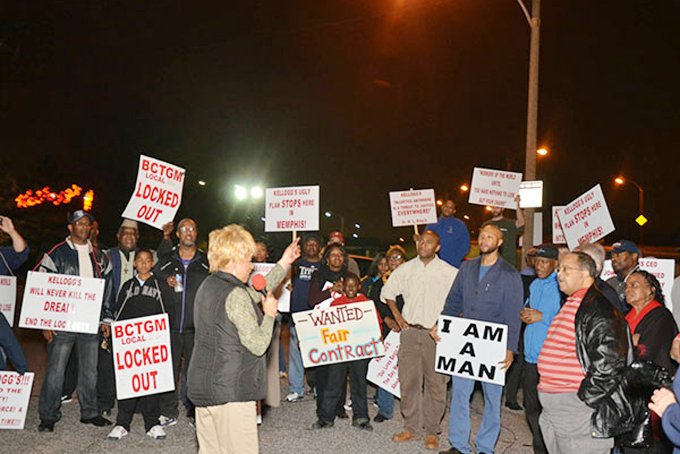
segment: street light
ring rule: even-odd
[[[644,191],[642,187],[636,182],[630,179],[626,179],[622,176],[617,176],[614,180],[617,185],[622,185],[626,183],[630,183],[636,187],[638,191],[639,201],[638,199],[639,206],[639,210],[640,216],[644,217]],[[644,244],[644,234],[643,225],[646,221],[645,219],[644,222],[639,222],[639,244],[642,245]]]
[[[537,150],[536,153],[541,156],[544,156],[548,154],[548,150],[545,148],[541,148]]]
[[[464,184],[465,185],[461,185],[460,188],[461,191],[466,192],[470,189],[469,188],[468,186]]]
[[[248,196],[248,192],[246,188],[240,185],[234,185],[235,189],[234,193],[237,199],[240,200],[245,200]]]
[[[343,216],[336,214],[338,213],[335,214],[329,211],[325,211],[324,214],[326,217],[330,218],[334,216],[340,219],[340,231],[344,236],[344,230],[345,220]]]

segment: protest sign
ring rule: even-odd
[[[513,209],[517,209],[517,201],[515,200],[519,192],[522,177],[521,173],[511,172],[480,168],[474,168],[470,190],[469,203],[474,204]]]
[[[566,244],[566,240],[559,217],[559,213],[565,206],[552,206],[552,241],[554,245],[561,244]]]
[[[376,308],[372,301],[365,301],[295,313],[293,317],[299,341],[304,368],[370,358],[384,355],[384,347],[380,339],[381,335]]]
[[[319,229],[319,201],[320,193],[319,186],[299,186],[301,187],[270,188],[266,189],[265,210],[265,232],[290,231],[314,231]]]
[[[34,377],[34,372],[27,372],[22,376],[15,372],[0,371],[0,429],[16,429],[20,430],[24,428]]]
[[[100,314],[104,290],[104,279],[28,271],[20,317],[19,327],[26,328],[96,334],[99,329]]]
[[[393,191],[389,193],[393,227],[397,227],[413,225],[436,223],[437,219],[434,189],[427,189],[425,190]]]
[[[538,180],[536,181],[527,181],[521,182],[519,190],[520,200],[519,204],[520,208],[538,208],[542,207],[543,197],[543,180]]]
[[[573,249],[584,243],[593,243],[615,230],[600,184],[597,185],[570,203],[557,213],[569,248]]]
[[[132,195],[121,217],[143,222],[156,228],[161,229],[164,224],[173,221],[181,203],[183,187],[185,176],[185,169],[141,154],[140,159],[136,184]]]
[[[284,313],[290,312],[290,297],[291,293],[288,287],[291,281],[287,280],[278,286],[273,295],[278,299],[278,311]],[[268,263],[253,263],[253,269],[248,283],[252,285],[252,278],[256,275],[261,275],[266,278],[266,276],[276,264]]]
[[[16,302],[16,276],[0,276],[0,311],[5,317],[10,326],[13,327]]]
[[[113,322],[111,328],[117,398],[124,399],[160,393],[174,390],[175,386],[170,343],[169,323],[167,314],[150,316]]]
[[[481,321],[441,315],[438,320],[438,333],[441,339],[437,344],[435,370],[439,373],[502,385],[505,383],[505,372],[499,363],[505,360],[507,352],[507,326],[499,324]]]
[[[674,280],[675,265],[675,261],[671,259],[640,258],[638,262],[640,269],[647,271],[656,277],[661,285],[665,301],[665,305],[669,310],[673,311],[673,307],[671,297],[671,292]],[[605,281],[616,275],[612,267],[611,260],[605,260],[602,272],[600,276]]]
[[[392,394],[397,398],[401,398],[398,371],[398,354],[400,343],[400,333],[391,331],[384,340],[385,356],[373,358],[369,363],[367,374],[367,380],[373,383]]]

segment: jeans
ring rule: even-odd
[[[377,393],[377,402],[379,409],[379,414],[380,414],[389,419],[393,418],[394,395],[383,389],[378,386]]]
[[[290,393],[296,393],[302,397],[304,394],[304,371],[301,354],[299,348],[298,339],[295,327],[291,325],[290,328],[289,364],[288,363],[289,373]]]
[[[451,445],[462,453],[467,454],[471,452],[471,448],[469,444],[471,426],[470,421],[470,398],[475,386],[475,380],[457,377],[452,377],[452,394],[450,410],[449,438]],[[501,429],[501,402],[503,391],[503,386],[485,382],[481,382],[484,396],[484,411],[480,427],[475,441],[477,452],[493,453]]]
[[[81,409],[81,419],[90,419],[98,416],[96,384],[97,386],[98,334],[92,334],[65,332],[57,332],[54,336],[52,341],[47,345],[48,357],[48,362],[39,402],[39,414],[42,421],[55,422],[61,418],[60,408],[61,404],[61,396],[65,371],[71,352],[75,346],[78,363],[78,378],[77,387]]]

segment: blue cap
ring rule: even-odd
[[[641,255],[640,251],[636,244],[631,241],[627,240],[621,240],[616,242],[612,246],[612,253],[616,254],[624,252],[635,253]]]
[[[68,222],[71,226],[73,224],[84,217],[86,217],[91,221],[89,222],[94,222],[95,218],[89,213],[83,210],[77,210],[70,214],[69,219],[68,217]]]

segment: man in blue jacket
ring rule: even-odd
[[[470,239],[467,226],[464,222],[454,217],[456,210],[455,202],[448,200],[441,206],[441,216],[436,224],[428,224],[425,230],[431,230],[435,232],[439,235],[441,248],[438,254],[440,258],[454,267],[459,268],[463,259],[468,253],[470,246]]]
[[[537,387],[539,379],[537,369],[538,357],[546,337],[551,323],[561,306],[562,295],[558,285],[556,268],[558,264],[558,250],[553,244],[544,244],[539,247],[536,253],[535,268],[537,277],[531,284],[529,288],[530,293],[524,308],[520,313],[521,319],[526,325],[524,333],[524,346],[525,368],[524,383],[525,415],[533,437],[534,454],[543,454],[547,452],[538,421],[542,408],[538,399]]]
[[[501,363],[503,369],[507,370],[512,363],[518,344],[520,328],[519,312],[522,306],[523,294],[522,282],[518,271],[500,256],[499,249],[503,242],[503,234],[499,228],[493,225],[486,225],[480,231],[478,239],[480,257],[466,261],[462,265],[447,298],[442,315],[460,316],[464,318],[504,324],[508,327],[506,360]],[[452,394],[450,416],[449,437],[452,447],[445,454],[470,453],[470,397],[475,387],[475,380],[457,377],[452,377]],[[485,401],[483,418],[476,439],[476,453],[493,453],[500,431],[501,400],[503,391],[503,386],[481,381]],[[438,340],[437,325],[431,329],[431,336]]]

